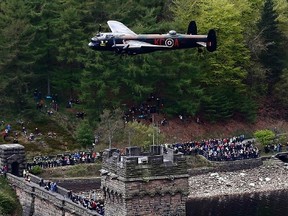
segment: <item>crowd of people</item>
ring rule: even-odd
[[[274,152],[281,152],[283,148],[283,145],[280,143],[275,143],[273,144],[267,144],[264,148],[265,153]],[[286,151],[288,151],[288,141],[286,144]]]
[[[69,191],[68,196],[69,199],[73,202],[83,206],[83,207],[93,211],[98,211],[96,212],[104,216],[104,203],[101,201],[97,200],[96,193],[94,190],[91,195],[88,196],[88,197],[83,194],[85,193],[77,194],[72,193],[72,191]]]
[[[58,99],[58,95],[56,94],[48,95],[45,97],[43,97],[41,91],[40,91],[37,89],[35,89],[33,93],[33,97],[35,102],[36,102],[36,109],[40,111],[45,112],[49,115],[51,115],[55,112],[58,112],[59,108]],[[48,105],[45,103],[49,102],[49,104]]]
[[[34,157],[33,161],[27,162],[27,170],[31,170],[33,167],[38,166],[42,168],[60,167],[61,166],[73,165],[83,163],[94,163],[96,159],[100,157],[100,154],[96,152],[75,152],[73,153],[67,153],[50,156],[40,156]]]
[[[93,211],[98,211],[96,212],[104,216],[104,204],[102,201],[98,200],[97,199],[96,192],[94,191],[88,196],[87,197],[84,193],[78,194],[72,193],[72,191],[69,191],[67,195],[67,196],[71,201],[75,203],[83,206],[83,207]],[[42,178],[39,182],[39,186],[42,187],[48,191],[58,193],[58,187],[57,183],[49,180],[45,181]],[[26,181],[30,182],[30,176],[29,171],[24,170],[23,172],[23,176]]]
[[[245,140],[243,135],[238,137],[227,138],[221,139],[210,139],[199,141],[194,141],[183,143],[177,143],[170,146],[172,148],[177,152],[181,152],[185,155],[193,155],[198,154],[202,155],[209,160],[214,161],[226,161],[246,159],[259,157],[259,149],[254,145],[252,140]]]
[[[152,114],[157,113],[159,113],[163,107],[163,102],[161,98],[154,95],[155,94],[150,94],[150,96],[143,102],[138,106],[133,106],[129,107],[127,111],[124,114],[124,122],[126,123],[130,121],[141,121],[142,119],[151,121],[152,123]]]
[[[41,187],[44,187],[47,191],[56,192],[58,192],[58,186],[56,182],[53,182],[49,180],[48,181],[44,181],[42,178],[39,183],[40,188]],[[30,182],[31,180],[30,174],[29,170],[24,169],[23,172],[23,177],[26,181]]]

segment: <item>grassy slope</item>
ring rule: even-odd
[[[9,136],[7,141],[4,141],[1,135],[0,143],[12,143],[15,136],[15,132],[19,133],[18,134],[18,140],[25,148],[26,153],[29,159],[33,156],[42,155],[52,155],[61,152],[69,151],[81,148],[75,141],[73,134],[73,128],[78,123],[70,122],[71,127],[67,126],[67,122],[69,122],[69,115],[61,114],[60,113],[49,116],[45,113],[40,112],[35,110],[28,116],[15,117],[11,116],[6,116],[5,123],[4,125],[0,126],[1,131],[3,131],[5,126],[9,123],[12,127],[12,130]],[[34,141],[29,141],[22,131],[22,126],[17,122],[21,119],[24,123],[25,128],[26,127],[28,137],[31,132],[35,134],[35,130],[37,127],[41,135],[36,135]],[[53,137],[48,135],[49,131],[53,133]]]
[[[80,164],[72,166],[67,166],[54,168],[50,168],[43,170],[43,171],[39,176],[43,178],[43,179],[56,178],[75,178],[79,177],[84,178],[95,177],[100,176],[100,172],[99,171],[101,168],[101,164],[99,161],[98,163],[90,164]]]
[[[0,176],[0,215],[4,216],[7,215],[12,215],[16,216],[17,215],[21,215],[22,210],[21,207],[21,206],[17,198],[15,191],[10,187],[8,183],[4,177]]]

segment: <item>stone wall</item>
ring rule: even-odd
[[[261,166],[263,163],[262,159],[260,158],[256,158],[254,159],[250,159],[231,161],[215,162],[211,162],[212,166],[210,167],[197,168],[189,169],[188,172],[190,176],[192,176],[204,174],[211,172],[231,172],[241,170],[250,169]]]
[[[68,191],[63,188],[58,187],[59,193],[57,193],[45,190],[44,188],[37,185],[37,182],[32,182],[40,179],[35,176],[31,175],[31,182],[27,182],[24,178],[17,177],[13,175],[8,173],[7,177],[10,183],[14,188],[20,202],[22,206],[24,216],[28,215],[35,216],[82,216],[101,216],[97,212],[91,211],[75,203],[68,199],[66,195]]]
[[[186,215],[185,206],[188,195],[188,176],[186,158],[181,154],[175,154],[169,150],[163,154],[163,150],[156,146],[152,146],[150,153],[143,153],[136,147],[126,149],[126,155],[122,155],[115,149],[106,150],[103,155],[103,161],[101,183],[101,187],[104,193],[105,211],[105,215],[122,216],[128,216],[132,215],[145,216],[167,215],[171,216],[175,215]]]

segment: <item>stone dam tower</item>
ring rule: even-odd
[[[5,164],[7,166],[8,170],[8,172],[14,174],[12,175],[21,176],[23,171],[23,170],[25,167],[25,153],[24,146],[23,146],[19,144],[3,144],[5,145],[0,145],[0,165],[1,169]]]
[[[188,187],[188,176],[186,159],[181,153],[175,154],[171,148],[166,150],[161,146],[150,146],[150,152],[143,153],[139,147],[132,147],[126,148],[126,153],[121,155],[117,149],[107,149],[103,154],[103,163],[101,171],[101,187],[104,193],[105,205],[105,215],[122,216],[182,216],[186,215],[186,202],[189,194]]]

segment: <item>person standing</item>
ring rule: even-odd
[[[5,165],[3,167],[3,172],[5,179],[7,177],[8,167],[9,166]]]

